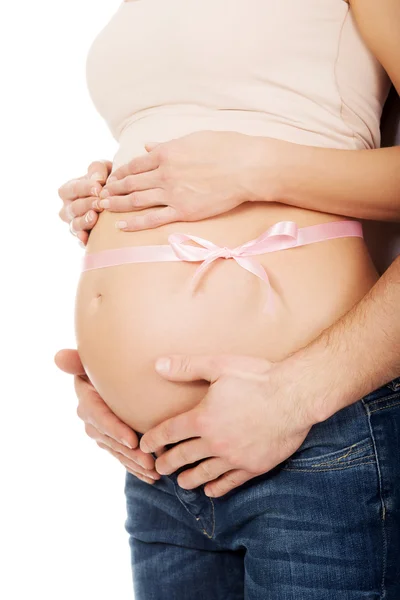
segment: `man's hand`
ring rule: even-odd
[[[295,381],[282,375],[281,363],[274,364],[262,359],[242,356],[194,356],[188,357],[177,356],[159,360],[155,365],[159,374],[172,381],[190,381],[205,380],[211,383],[208,392],[202,401],[191,410],[166,420],[145,433],[139,444],[144,452],[158,451],[168,443],[182,442],[164,452],[156,461],[156,470],[161,474],[170,474],[182,466],[202,460],[197,466],[180,473],[177,481],[182,488],[191,489],[207,482],[212,482],[205,487],[205,493],[210,496],[220,496],[249,480],[270,470],[293,454],[302,444],[312,426],[316,422],[311,405],[296,395]]]
[[[58,190],[59,196],[64,203],[58,214],[62,220],[70,224],[70,230],[80,241],[85,246],[89,236],[89,232],[94,226],[98,219],[98,213],[103,210],[96,203],[99,199],[99,195],[107,178],[112,170],[112,162],[103,160],[90,163],[87,174],[79,178],[70,180],[63,184]]]
[[[77,350],[60,350],[54,357],[56,365],[65,372],[74,375],[75,389],[79,401],[77,413],[85,424],[85,430],[88,436],[96,441],[97,445],[106,450],[121,462],[128,471],[140,479],[151,484],[161,476],[154,470],[154,458],[150,455],[144,454],[138,446],[138,439],[136,433],[113,413],[98,394],[86,375]]]

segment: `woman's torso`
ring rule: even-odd
[[[88,86],[95,105],[120,145],[114,158],[113,169],[144,152],[145,141],[164,141],[201,129],[230,130],[311,145],[353,149],[379,146],[379,116],[389,88],[387,77],[359,37],[347,4],[342,0],[236,0],[227,7],[225,0],[137,0],[123,3],[90,47],[87,64]],[[261,312],[266,298],[265,284],[230,260],[215,263],[193,297],[187,287],[196,265],[185,263],[160,263],[123,265],[82,273],[76,297],[76,329],[78,349],[89,376],[103,398],[122,419],[141,432],[166,418],[189,408],[204,395],[205,383],[195,385],[166,383],[153,371],[155,357],[167,353],[229,353],[254,355],[277,360],[306,344],[350,309],[379,278],[363,241],[358,238],[343,238],[257,257],[267,271],[278,302],[274,317]],[[131,233],[117,231],[113,223],[124,215],[103,212],[88,241],[87,252],[130,245],[166,244],[169,233],[178,231],[203,237],[217,244],[233,247],[256,237],[279,220],[295,220],[300,227],[342,218],[328,212],[309,211],[276,203],[246,203],[231,212],[197,223],[177,223],[151,230]]]

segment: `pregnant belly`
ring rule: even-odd
[[[153,370],[156,357],[168,354],[239,354],[257,356],[276,362],[316,338],[320,332],[334,322],[364,296],[379,277],[364,242],[356,237],[329,240],[305,246],[262,255],[256,257],[268,273],[275,299],[275,311],[272,315],[264,312],[268,289],[266,283],[241,267],[233,260],[217,259],[209,268],[193,293],[188,286],[198,264],[185,262],[135,263],[98,269],[82,273],[78,285],[75,308],[75,329],[78,352],[89,377],[100,395],[116,415],[137,431],[144,432],[165,419],[190,409],[202,399],[209,385],[205,382],[177,383],[165,381]],[[270,226],[281,220],[294,220],[301,227],[344,218],[335,215],[304,210],[275,203],[246,203],[229,213],[195,223],[178,223],[140,232],[122,232],[115,229],[114,222],[125,215],[103,212],[89,238],[87,252],[134,245],[167,244],[168,235],[174,231],[202,237],[222,246],[234,247],[257,237]]]

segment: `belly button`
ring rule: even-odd
[[[95,309],[101,303],[102,299],[102,295],[103,294],[99,293],[95,295],[90,302],[91,307]]]

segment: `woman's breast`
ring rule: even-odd
[[[186,262],[132,263],[82,272],[77,289],[75,309],[75,327],[78,352],[89,377],[100,395],[116,414],[137,431],[144,432],[165,419],[189,409],[201,400],[207,388],[206,382],[188,383],[167,382],[154,371],[156,357],[168,354],[237,354],[259,356],[276,362],[306,344],[353,306],[377,280],[378,276],[363,240],[355,237],[336,239],[262,255],[255,257],[267,272],[273,292],[274,313],[265,312],[268,290],[267,283],[241,267],[233,260],[218,259],[209,267],[193,291],[189,284],[199,264]],[[301,227],[328,221],[341,220],[338,216],[299,209],[276,203],[246,203],[232,211],[217,217],[194,223],[175,223],[155,229],[138,232],[123,232],[115,229],[114,222],[125,215],[103,212],[90,236],[87,248],[88,253],[121,246],[166,244],[170,233],[181,232],[207,239],[221,246],[233,247],[255,238],[273,224],[282,220],[294,220]]]

